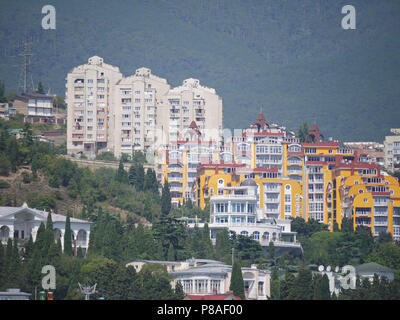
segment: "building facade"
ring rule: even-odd
[[[392,172],[399,171],[400,169],[400,129],[398,128],[396,129],[391,129],[391,132],[395,134],[394,135],[388,136],[385,137],[384,146],[384,154],[385,152],[384,164],[386,169]]]
[[[194,121],[204,134],[204,138],[208,140],[220,141],[222,129],[222,100],[217,94],[215,90],[201,85],[198,79],[191,78],[184,80],[182,85],[172,89],[166,80],[152,74],[150,68],[138,68],[133,76],[123,77],[118,68],[105,63],[102,58],[95,56],[88,59],[88,63],[72,69],[68,74],[66,80],[66,101],[68,110],[67,147],[68,154],[77,153],[84,153],[90,157],[105,151],[112,152],[117,158],[124,154],[132,155],[133,151],[137,150],[155,152],[160,146],[177,142],[182,131],[189,128],[190,124]]]
[[[48,214],[51,214],[54,230],[54,238],[56,242],[59,238],[61,240],[62,250],[64,245],[64,240],[66,217],[62,215],[29,208],[25,203],[22,207],[0,207],[0,240],[2,244],[7,244],[8,239],[14,239],[27,240],[31,235],[33,241],[35,241],[39,227],[41,223],[46,224]],[[71,231],[73,247],[76,249],[81,247],[84,253],[87,251],[89,245],[90,227],[92,222],[74,218],[70,218]]]
[[[261,113],[254,123],[240,135],[233,136],[230,144],[225,146],[231,149],[232,157],[230,162],[222,161],[221,157],[212,163],[201,163],[197,168],[197,175],[195,187],[196,204],[203,209],[213,203],[213,197],[224,194],[228,188],[238,187],[246,179],[253,179],[257,187],[257,208],[260,218],[269,218],[285,220],[302,216],[306,221],[313,219],[328,225],[331,231],[337,223],[340,229],[343,217],[351,219],[355,229],[360,225],[369,227],[374,236],[378,236],[380,232],[390,232],[395,240],[399,240],[399,193],[400,189],[398,180],[381,170],[379,165],[365,154],[364,150],[341,147],[339,142],[331,139],[324,141],[324,137],[317,125],[313,125],[308,135],[307,142],[301,142],[284,128],[268,124]],[[393,141],[391,147],[396,148]]]
[[[232,270],[232,266],[226,264],[218,261],[201,259],[190,259],[182,262],[172,261],[156,261],[142,260],[129,262],[126,266],[133,266],[138,273],[144,264],[151,263],[164,265],[173,279],[170,285],[174,288],[179,281],[180,282],[186,295],[205,296],[209,296],[228,293],[231,279]],[[244,283],[245,295],[246,299],[251,300],[266,300],[270,295],[270,270],[259,270],[255,265],[249,267],[242,267],[242,274]]]
[[[109,120],[112,114],[113,91],[115,90],[115,84],[124,77],[117,67],[104,63],[103,58],[94,56],[88,59],[88,63],[71,69],[66,78],[66,88],[65,101],[67,105],[67,150],[68,154],[73,154],[84,153],[89,156],[94,156],[98,153],[106,151],[113,152],[114,136],[114,122]]]

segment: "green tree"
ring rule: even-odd
[[[280,300],[281,298],[280,285],[280,281],[277,267],[275,265],[272,270],[271,276],[270,293],[270,300]]]
[[[121,158],[120,160],[118,170],[117,169],[115,180],[121,183],[128,183],[128,176],[125,170],[124,169],[123,162]]]
[[[175,300],[183,300],[184,296],[185,298],[185,294],[183,288],[183,287],[180,281],[179,280],[176,284],[175,289]]]
[[[293,274],[289,272],[287,268],[286,267],[285,274],[285,280],[281,281],[280,292],[280,296],[282,300],[292,300],[294,296],[294,291],[296,282],[296,278]]]
[[[231,280],[229,290],[231,290],[235,296],[237,296],[241,298],[241,299],[245,299],[244,283],[243,278],[240,262],[236,259],[233,264],[232,269]]]
[[[171,208],[171,201],[170,190],[168,182],[165,179],[164,184],[162,189],[161,204],[161,212],[163,216],[168,216],[170,212]]]
[[[294,297],[292,297],[296,300],[312,300],[313,296],[312,281],[312,274],[310,269],[304,267],[300,267],[298,275],[296,279],[296,283],[294,293]]]
[[[44,91],[44,89],[43,85],[41,81],[39,81],[38,86],[36,92],[37,93],[42,94],[46,93]]]
[[[167,257],[168,261],[175,261],[175,250],[171,242],[170,245],[168,249]]]
[[[64,254],[71,256],[73,255],[72,238],[71,228],[70,221],[70,212],[67,213],[67,214],[65,226],[64,241]]]
[[[330,295],[329,284],[329,280],[326,274],[322,275],[324,276],[317,275],[315,280],[314,293],[314,300],[330,300],[331,296]]]

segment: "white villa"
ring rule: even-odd
[[[192,258],[184,261],[165,261],[143,260],[131,261],[125,265],[134,267],[138,273],[145,264],[160,264],[165,266],[173,279],[171,285],[174,289],[178,281],[182,283],[184,293],[187,295],[198,295],[202,296],[207,295],[225,294],[229,292],[230,283],[232,271],[232,266],[219,261],[204,259],[196,259]],[[244,284],[245,294],[246,299],[251,300],[267,300],[270,295],[270,271],[258,269],[255,264],[250,267],[241,267]]]
[[[209,227],[211,240],[215,245],[217,233],[226,228],[237,235],[247,236],[259,242],[266,252],[270,242],[273,242],[274,246],[280,252],[291,251],[299,254],[302,250],[300,243],[296,239],[296,232],[291,232],[291,227],[290,220],[284,220],[268,216],[264,218],[263,209],[258,208],[259,197],[256,184],[253,179],[245,179],[238,187],[223,187],[218,189],[218,193],[210,197],[210,220]],[[203,227],[205,223],[200,223],[188,221],[189,228],[194,228],[194,226]]]
[[[31,236],[34,242],[36,239],[37,232],[41,223],[47,224],[46,223],[49,212],[29,208],[26,203],[21,207],[0,207],[0,240],[2,244],[6,244],[9,238],[27,239]],[[85,253],[88,248],[91,222],[70,217],[70,221],[73,247],[77,248],[81,247]],[[58,214],[51,213],[54,229],[54,236],[55,240],[61,239],[61,243],[63,248],[65,230],[66,216]]]

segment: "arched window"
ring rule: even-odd
[[[248,232],[246,231],[241,231],[240,235],[244,236],[248,236]]]
[[[77,237],[77,244],[78,248],[80,246],[86,246],[87,238],[87,232],[84,230],[79,230]]]
[[[263,235],[263,239],[268,240],[269,240],[269,232],[264,232]]]
[[[260,233],[258,231],[254,231],[253,234],[253,240],[259,240],[260,238]]]
[[[54,239],[56,243],[59,239],[61,239],[62,234],[60,229],[56,228],[55,228],[53,232],[54,234]]]

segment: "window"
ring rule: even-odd
[[[218,294],[220,292],[221,288],[221,280],[210,280],[210,285],[211,289],[214,294]]]
[[[259,296],[263,296],[264,294],[264,282],[258,282],[258,294]]]
[[[193,293],[193,281],[191,280],[185,280],[181,281],[182,286],[184,291],[186,294]]]
[[[254,231],[256,232],[253,232],[253,240],[259,240],[260,238],[260,233],[258,231]]]
[[[208,280],[195,280],[195,292],[198,293],[207,293],[207,284]]]

